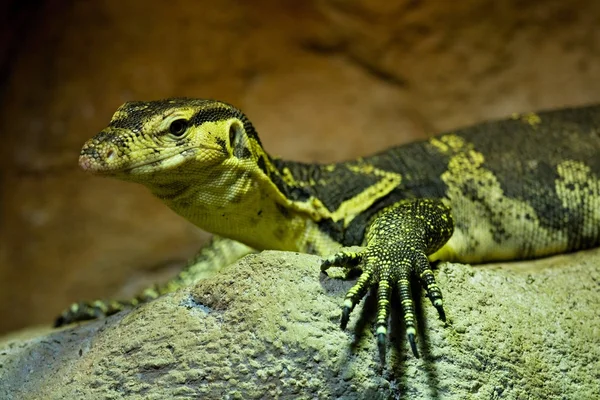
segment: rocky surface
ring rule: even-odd
[[[600,399],[600,317],[600,251],[595,250],[530,262],[473,267],[457,264],[442,264],[435,273],[446,298],[447,325],[441,322],[427,300],[420,303],[421,322],[419,340],[422,359],[415,359],[410,352],[397,316],[394,312],[386,367],[380,368],[372,327],[374,298],[369,298],[353,312],[348,331],[343,332],[337,327],[343,295],[353,282],[319,276],[319,258],[295,253],[269,252],[248,256],[219,275],[135,309],[102,320],[59,330],[45,330],[10,336],[0,342],[0,399],[251,399],[276,398],[323,399],[573,399]]]
[[[308,161],[338,160],[366,154],[455,127],[517,112],[600,101],[600,2],[593,0],[550,0],[542,2],[468,0],[457,2],[334,0],[290,1],[257,0],[252,2],[182,0],[174,2],[116,1],[11,0],[0,5],[0,51],[1,82],[0,135],[0,332],[50,320],[68,303],[82,299],[129,295],[149,280],[160,279],[194,253],[206,237],[135,185],[85,176],[76,166],[81,144],[105,126],[115,109],[126,100],[145,100],[175,96],[214,97],[234,103],[245,110],[256,125],[268,150],[281,156]]]

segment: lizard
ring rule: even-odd
[[[241,110],[227,103],[207,99],[174,98],[145,102],[127,102],[116,111],[107,127],[83,145],[78,163],[87,172],[142,184],[176,213],[216,236],[172,281],[150,287],[131,300],[79,302],[62,312],[54,326],[110,315],[209,276],[247,254],[266,249],[302,252],[322,256],[322,272],[333,266],[361,272],[357,281],[344,298],[340,322],[341,329],[346,329],[352,311],[370,289],[377,295],[376,339],[381,360],[385,360],[388,320],[392,295],[398,296],[408,341],[414,356],[418,357],[416,319],[410,281],[417,277],[441,319],[445,321],[442,293],[432,271],[432,262],[445,261],[472,263],[529,259],[594,247],[600,243],[600,105],[513,115],[507,118],[466,127],[350,161],[331,163],[302,163],[271,156],[265,150],[251,121]]]

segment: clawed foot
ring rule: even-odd
[[[360,268],[363,272],[354,286],[347,292],[344,301],[340,323],[340,328],[345,329],[349,320],[350,314],[372,286],[377,292],[377,310],[376,331],[377,341],[381,362],[385,362],[387,339],[387,329],[392,289],[396,288],[406,329],[407,336],[414,356],[419,357],[416,339],[416,323],[414,307],[410,286],[410,280],[413,275],[418,275],[432,303],[437,309],[441,320],[445,321],[446,317],[443,307],[442,293],[436,283],[427,255],[436,251],[448,240],[452,233],[452,221],[448,208],[439,202],[421,199],[400,204],[383,211],[374,221],[370,227],[366,237],[366,249],[359,251],[343,250],[324,260],[320,270],[325,271],[332,266],[339,266],[348,269]]]

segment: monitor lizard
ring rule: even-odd
[[[75,303],[57,318],[56,326],[107,315],[151,299],[208,276],[249,253],[266,249],[304,252],[323,256],[322,272],[334,265],[362,272],[344,299],[340,325],[345,330],[352,310],[372,287],[377,297],[376,336],[381,360],[385,360],[388,318],[392,293],[398,296],[411,350],[418,357],[415,314],[409,280],[417,275],[441,319],[445,319],[442,296],[430,264],[438,260],[469,263],[536,258],[600,245],[600,105],[525,114],[464,128],[351,161],[326,164],[291,162],[266,153],[252,124],[242,111],[224,102],[200,99],[175,98],[157,101],[124,103],[116,112],[107,127],[83,145],[78,163],[87,172],[143,184],[170,208],[199,227],[216,235],[173,281],[151,287],[129,301],[96,301]]]

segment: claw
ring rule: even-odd
[[[330,268],[333,265],[332,260],[328,259],[325,259],[321,264],[320,269],[322,273],[326,273],[326,270]]]
[[[340,323],[340,328],[343,330],[345,330],[349,321],[349,317],[352,310],[352,308],[347,306],[344,306],[342,312]]]
[[[57,328],[67,324],[67,322],[65,318],[61,315],[62,316],[57,317],[54,322],[53,325],[54,328]]]
[[[377,292],[378,300],[377,327],[377,331],[376,329],[378,346],[381,362],[384,364],[386,352],[386,340],[388,320],[390,308],[391,287],[388,279],[385,278],[380,280]]]
[[[372,272],[370,269],[366,269],[359,278],[356,284],[350,289],[346,295],[344,302],[340,324],[341,329],[345,329],[349,320],[350,313],[351,313],[355,306],[364,296],[368,290],[370,286],[371,282]]]
[[[361,252],[353,251],[347,249],[339,252],[323,260],[320,268],[322,273],[328,269],[333,266],[340,266],[352,269],[358,265],[362,259],[363,256]]]
[[[377,342],[379,354],[380,359],[382,364],[385,364],[386,352],[386,333],[382,332],[381,332],[377,334]]]
[[[443,307],[442,293],[438,286],[436,282],[429,263],[425,258],[422,258],[417,261],[417,265],[420,272],[419,274],[422,282],[427,292],[427,296],[430,300],[433,306],[437,309],[440,319],[445,322],[446,320],[446,316]]]
[[[419,358],[419,355],[418,350],[416,344],[415,332],[408,332],[407,334],[411,349],[415,358]]]
[[[439,316],[440,320],[441,320],[444,322],[446,322],[446,316],[444,308],[443,310],[443,305],[435,305],[434,303],[434,307],[437,309]]]

